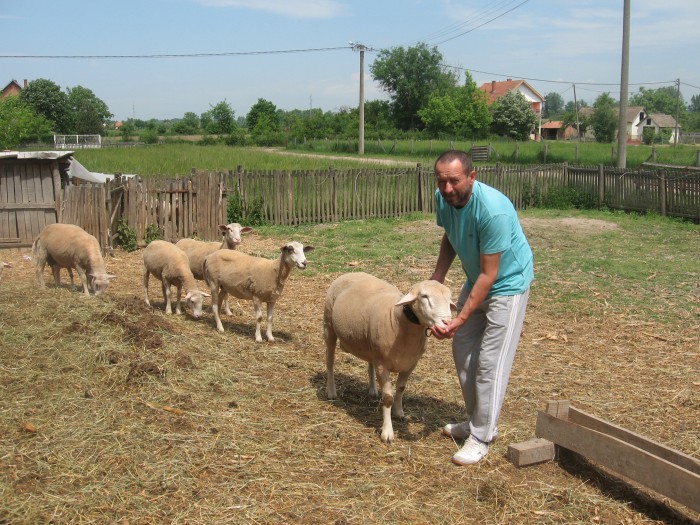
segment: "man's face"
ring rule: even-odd
[[[472,168],[469,174],[465,176],[462,164],[459,160],[455,160],[449,163],[440,163],[436,165],[436,176],[439,190],[443,198],[448,205],[456,207],[462,207],[466,205],[471,195],[474,182],[476,178],[476,171]]]

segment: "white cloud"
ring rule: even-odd
[[[335,0],[198,0],[204,5],[213,7],[217,7],[245,9],[263,11],[286,17],[298,19],[329,19],[344,15],[348,12],[346,5]]]

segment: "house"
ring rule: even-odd
[[[5,98],[9,96],[18,95],[22,88],[17,81],[13,79],[13,80],[4,87],[1,93],[1,98]],[[24,81],[24,87],[26,88],[28,83],[26,79]]]
[[[550,121],[541,125],[541,138],[544,140],[568,140],[577,135],[574,127],[570,125],[566,125],[561,121]]]
[[[541,128],[542,110],[545,98],[524,80],[518,80],[508,79],[505,81],[493,81],[481,85],[479,89],[487,94],[487,99],[489,105],[510,92],[520,92],[530,103],[532,109],[539,118],[539,123],[538,128]],[[536,139],[541,136],[541,129],[538,129]]]
[[[626,117],[626,123],[627,143],[634,144],[639,144],[641,141],[641,129],[638,127],[640,122],[644,121],[648,114],[645,108],[641,106],[632,106],[627,108]],[[579,109],[579,118],[582,120],[590,120],[595,110],[593,107],[584,107]],[[583,134],[583,137],[587,139],[595,139],[590,124]],[[615,116],[619,115],[619,110],[617,107],[613,109]]]
[[[676,143],[676,132],[680,132],[680,126],[673,116],[665,114],[649,114],[637,124],[639,141],[642,139],[644,128],[653,128],[656,135],[664,130],[670,130],[670,136],[669,143]]]

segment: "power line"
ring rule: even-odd
[[[468,30],[446,39],[436,43],[435,45],[439,45],[465,35],[474,31],[479,28],[484,26],[502,17],[528,2],[531,0],[524,0],[512,8],[507,10],[500,14],[472,28]]]
[[[510,78],[514,78],[536,82],[564,84],[569,84],[597,86],[611,86],[615,87],[621,85],[618,83],[582,82],[573,82],[569,80],[554,80],[525,77],[509,74],[505,74],[483,71],[475,69],[445,64],[439,64],[443,67],[495,76]],[[677,80],[671,80],[669,81],[643,82],[639,83],[631,83],[628,85],[635,85],[639,86],[646,85],[671,84],[675,83]]]
[[[352,46],[343,46],[339,47],[317,48],[299,49],[237,52],[205,53],[161,54],[133,55],[0,55],[0,58],[17,59],[157,59],[180,58],[191,58],[214,57],[266,55],[273,54],[285,54],[314,52],[352,49]]]

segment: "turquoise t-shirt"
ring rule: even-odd
[[[438,189],[435,194],[437,224],[444,229],[449,240],[458,255],[468,279],[467,284],[471,288],[480,273],[480,254],[488,254],[501,253],[498,276],[488,296],[517,295],[525,292],[529,287],[534,277],[533,264],[533,254],[522,229],[515,209],[511,202],[503,193],[479,181],[474,181],[471,197],[464,208],[456,208],[446,204]]]

